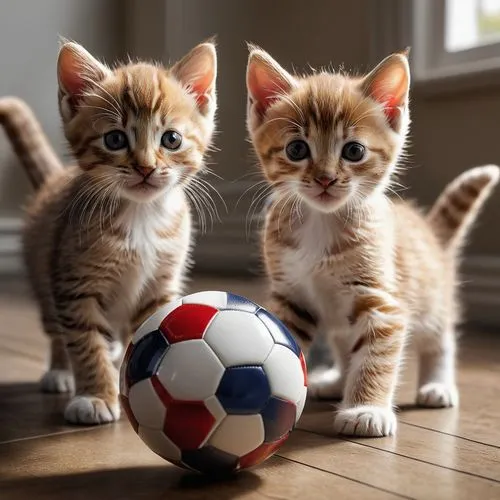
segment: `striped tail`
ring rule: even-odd
[[[15,97],[0,98],[0,123],[5,129],[15,152],[24,166],[33,186],[37,189],[44,183],[46,178],[56,172],[61,171],[64,167],[51,146],[33,112],[25,102]]]
[[[499,179],[500,171],[499,167],[494,165],[488,165],[470,169],[459,176],[447,186],[432,208],[427,217],[429,222],[445,248],[456,249],[462,245],[469,230],[475,221],[482,207]]]

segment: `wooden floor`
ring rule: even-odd
[[[19,499],[161,499],[373,499],[409,498],[430,499],[500,499],[500,333],[466,332],[461,344],[459,382],[461,393],[461,409],[423,410],[414,407],[415,377],[410,358],[399,393],[399,430],[396,438],[372,439],[340,439],[333,436],[331,430],[333,408],[330,404],[314,403],[308,405],[298,427],[278,454],[260,467],[223,482],[216,482],[184,471],[166,463],[147,449],[124,420],[114,425],[89,428],[67,426],[60,415],[66,398],[38,393],[37,381],[43,372],[47,344],[40,332],[36,311],[23,286],[8,284],[0,292],[0,500]],[[257,282],[214,280],[195,281],[191,289],[222,289],[245,295],[258,301],[262,286]]]

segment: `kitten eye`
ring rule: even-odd
[[[182,142],[182,136],[177,132],[173,130],[168,130],[162,135],[161,139],[161,143],[164,148],[171,150],[177,150],[181,146]]]
[[[347,142],[343,147],[341,155],[343,159],[353,163],[361,161],[365,155],[365,148],[362,144],[355,142]]]
[[[128,145],[128,139],[126,135],[123,131],[118,130],[114,130],[109,132],[104,135],[104,143],[107,148],[112,151],[115,151],[126,148]]]
[[[286,147],[285,151],[288,159],[294,162],[297,162],[310,157],[310,150],[308,145],[305,141],[301,140],[294,140],[289,143]]]

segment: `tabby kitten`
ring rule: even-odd
[[[404,347],[410,333],[414,334],[420,362],[417,402],[425,407],[447,407],[459,403],[455,375],[455,330],[460,310],[456,295],[456,268],[465,236],[499,176],[497,166],[478,167],[464,173],[448,187],[428,214],[423,215],[409,204],[386,196],[404,145],[409,125],[408,101],[410,78],[407,54],[397,53],[389,56],[366,76],[356,77],[322,71],[303,77],[292,76],[264,51],[251,46],[247,74],[248,94],[248,129],[265,177],[274,192],[274,200],[267,214],[263,239],[263,254],[270,282],[270,309],[283,320],[307,351],[313,341],[323,336],[334,357],[334,368],[311,373],[310,394],[318,397],[343,399],[334,421],[334,429],[343,435],[380,436],[393,434],[396,429],[393,398]]]
[[[213,43],[200,44],[170,69],[146,63],[132,63],[111,69],[98,61],[82,47],[74,43],[65,43],[60,50],[58,61],[59,102],[65,135],[78,162],[76,167],[63,168],[29,108],[14,97],[0,100],[0,118],[37,191],[29,206],[23,241],[27,269],[39,304],[44,328],[51,340],[50,368],[41,381],[42,389],[51,392],[77,391],[65,409],[65,419],[75,424],[98,424],[117,420],[120,414],[117,390],[117,371],[112,361],[119,360],[122,342],[126,342],[131,332],[157,308],[180,295],[191,243],[191,217],[186,195],[187,189],[197,189],[193,178],[203,167],[204,156],[211,142],[216,106],[216,53]]]

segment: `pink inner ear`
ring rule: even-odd
[[[213,75],[211,73],[207,73],[207,74],[197,80],[191,84],[192,91],[196,96],[197,105],[202,106],[206,104],[208,100],[207,94],[211,91],[210,87],[212,83],[213,79]]]
[[[73,96],[81,95],[85,86],[85,81],[82,77],[81,72],[81,67],[75,58],[75,54],[67,50],[61,54],[59,62],[59,78],[62,85],[67,92]]]
[[[267,68],[262,68],[257,64],[253,64],[249,70],[248,85],[252,96],[255,100],[256,108],[259,114],[263,115],[271,104],[278,98],[280,93],[286,91],[286,83],[276,75],[274,79],[271,76]]]

